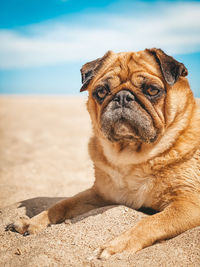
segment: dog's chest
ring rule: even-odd
[[[131,170],[129,169],[122,169],[118,171],[110,167],[104,169],[110,179],[106,186],[110,199],[115,202],[120,204],[124,204],[133,208],[137,209],[143,206],[149,206],[151,201],[150,194],[151,190],[153,186],[153,181],[152,176],[140,169]]]

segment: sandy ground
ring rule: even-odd
[[[2,97],[0,99],[0,266],[10,266],[14,267],[21,266],[86,266],[108,266],[146,266],[200,266],[200,227],[192,229],[172,239],[158,243],[135,254],[122,253],[103,261],[93,258],[93,251],[105,242],[116,236],[133,225],[141,218],[149,215],[121,206],[112,206],[95,210],[82,216],[58,225],[53,225],[37,235],[24,237],[16,233],[4,231],[5,226],[20,216],[36,214],[65,196],[71,196],[91,186],[93,182],[93,168],[87,152],[87,143],[91,133],[89,117],[85,107],[86,98],[69,97]]]

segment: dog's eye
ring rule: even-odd
[[[98,97],[98,98],[102,99],[106,96],[108,92],[106,88],[104,87],[102,87],[98,89],[96,93]]]
[[[146,91],[146,93],[150,96],[155,96],[159,94],[160,90],[157,88],[153,86],[151,87],[149,87]]]
[[[102,103],[105,98],[109,93],[109,89],[105,86],[101,86],[103,87],[98,87],[93,93],[93,95],[97,100],[99,103]]]

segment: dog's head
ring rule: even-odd
[[[187,97],[191,93],[189,89],[187,93],[182,93],[177,83],[186,83],[186,88],[190,88],[186,79],[182,77],[187,76],[187,70],[184,65],[173,58],[167,55],[161,49],[148,49],[138,52],[134,52],[114,53],[110,51],[106,53],[103,57],[85,64],[81,70],[83,86],[80,91],[89,90],[88,109],[92,119],[94,129],[97,134],[113,142],[121,142],[154,143],[163,133],[165,129],[175,117],[179,109],[183,108],[185,102]],[[176,94],[172,93],[176,90]]]

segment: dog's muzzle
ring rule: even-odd
[[[152,119],[148,112],[147,112],[137,100],[134,94],[127,90],[118,91],[104,109],[101,116],[101,129],[105,136],[111,141],[121,141],[125,139],[149,143],[155,141],[157,134],[156,128],[155,130]]]

